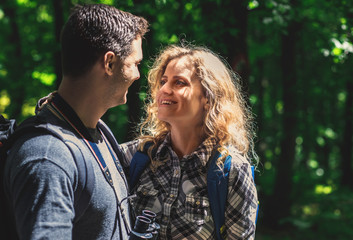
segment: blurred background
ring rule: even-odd
[[[141,79],[133,84],[129,91],[127,104],[110,110],[104,117],[120,142],[133,139],[137,124],[144,113],[143,106],[147,91],[146,76],[154,56],[164,45],[185,42],[206,46],[220,54],[241,77],[243,88],[253,109],[257,126],[256,150],[260,158],[256,179],[260,202],[256,239],[264,240],[353,239],[353,171],[352,166],[353,104],[353,2],[349,0],[200,0],[103,0],[99,1],[57,0],[0,0],[0,113],[9,118],[15,118],[20,122],[27,117],[34,114],[34,108],[38,99],[57,89],[62,76],[61,70],[59,38],[61,29],[73,5],[87,3],[105,3],[144,17],[151,23],[151,29],[143,41],[144,59],[141,65]]]

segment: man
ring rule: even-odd
[[[129,86],[140,77],[138,65],[142,59],[141,39],[148,30],[148,22],[144,19],[103,4],[76,6],[63,29],[61,37],[63,78],[58,90],[48,101],[37,116],[61,131],[65,137],[64,141],[48,133],[36,131],[26,134],[17,140],[9,153],[5,170],[5,184],[15,219],[19,239],[127,239],[130,226],[128,203],[125,199],[128,195],[126,180],[120,166],[118,152],[114,151],[112,144],[99,126],[103,125],[100,119],[109,108],[126,103],[126,96]],[[80,176],[77,162],[77,153],[73,153],[67,142],[78,148],[88,168],[92,168],[93,177],[87,173],[87,180],[94,189],[89,193],[89,201],[83,212],[78,210],[79,206],[75,206]]]

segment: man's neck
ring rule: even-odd
[[[64,78],[58,90],[58,92],[63,99],[71,106],[85,126],[88,128],[95,128],[100,118],[103,116],[107,109],[104,109],[103,105],[99,103],[100,96],[95,95],[95,91],[92,91],[91,87],[89,83],[83,84],[80,79],[73,81]]]

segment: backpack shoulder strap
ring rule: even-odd
[[[207,180],[208,195],[210,204],[211,211],[214,221],[216,233],[216,237],[218,240],[222,240],[226,238],[225,225],[225,206],[227,201],[228,189],[228,183],[232,157],[229,154],[225,159],[223,167],[223,171],[221,171],[217,165],[217,159],[222,155],[217,151],[211,158],[210,165],[208,169]],[[254,180],[254,166],[251,166],[252,176]],[[255,223],[256,224],[259,206],[258,204]]]
[[[147,153],[147,152],[149,148],[152,144],[152,142],[146,142],[144,146],[143,151],[137,151],[134,155],[131,161],[129,171],[129,181],[130,189],[133,189],[136,185],[142,173],[150,162],[150,158]]]
[[[121,162],[126,162],[125,157],[120,146],[117,141],[109,127],[100,119],[97,125],[97,126],[102,132],[112,148],[112,155],[114,151],[117,157],[117,159],[116,160],[114,156],[116,166],[120,175],[121,175],[127,188],[129,184],[128,183],[125,172],[127,171],[127,167],[124,168]],[[108,151],[111,151],[110,147]]]
[[[224,224],[225,222],[225,207],[227,199],[228,191],[228,183],[229,175],[231,164],[231,155],[227,156],[224,162],[224,166],[223,171],[219,168],[217,164],[217,160],[221,155],[217,150],[211,157],[210,164],[208,168],[207,179],[208,199],[209,197],[210,206],[215,226],[216,234],[217,239],[224,239],[224,236],[222,236],[225,232]]]
[[[68,132],[63,131],[60,127],[49,123],[42,122],[38,116],[34,116],[27,119],[22,123],[19,126],[11,137],[9,141],[7,145],[8,150],[12,145],[19,137],[31,132],[35,131],[39,131],[45,134],[50,134],[57,138],[66,144],[71,153],[74,158],[75,163],[78,170],[78,183],[77,188],[74,193],[75,223],[80,218],[87,208],[89,204],[93,192],[95,177],[93,167],[90,163],[85,160],[82,151],[80,150],[81,146],[76,145],[81,141],[77,141],[77,137],[72,134]]]
[[[122,152],[121,148],[109,127],[101,120],[99,120],[98,124],[98,128],[101,129],[101,130],[111,145],[114,151],[117,155],[118,158],[122,160],[125,158],[123,153]]]

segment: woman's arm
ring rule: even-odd
[[[225,221],[227,239],[255,239],[255,224],[258,201],[256,187],[253,178],[250,164],[242,156],[238,155],[239,156],[232,156],[232,165],[230,173],[228,189],[228,201],[226,206]]]

